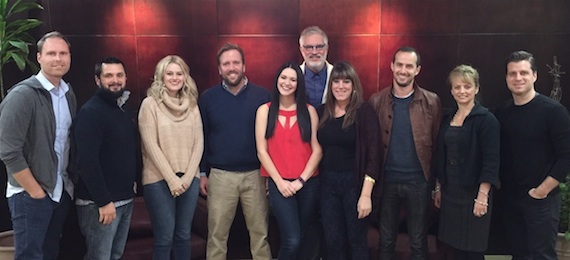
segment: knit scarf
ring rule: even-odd
[[[172,120],[176,122],[185,120],[191,112],[189,108],[190,104],[190,100],[187,98],[181,98],[175,97],[165,96],[159,104],[159,108]]]

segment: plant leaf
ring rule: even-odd
[[[28,44],[23,41],[9,41],[10,45],[11,45],[17,48],[22,52],[27,55],[29,52]]]
[[[22,71],[24,70],[26,65],[25,56],[20,53],[14,52],[12,52],[11,55],[12,58],[15,62],[18,68]]]
[[[20,19],[9,23],[6,28],[6,32],[11,32],[5,37],[9,37],[12,35],[16,35],[29,30],[30,29],[34,28],[42,24],[42,22],[36,19]]]
[[[26,62],[25,55],[20,54],[22,53],[12,52],[12,58],[20,70],[23,71],[26,67]]]
[[[21,13],[23,17],[29,17],[27,11],[36,9],[43,10],[42,5],[36,1],[24,0],[0,0],[0,73],[2,73],[2,67],[7,63],[14,61],[19,69],[23,71],[28,64],[36,73],[38,69],[34,61],[30,60],[29,45],[35,43],[35,39],[27,32],[31,29],[37,27],[43,23],[37,19],[27,18],[19,19],[19,17],[10,18],[15,15]],[[0,74],[0,101],[4,96],[3,80]]]
[[[22,0],[17,0],[11,7],[6,14],[5,20],[9,19],[12,15],[17,14],[24,11],[35,9],[39,9],[43,10],[43,8],[40,4],[33,2],[22,2]]]

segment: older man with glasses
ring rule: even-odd
[[[304,60],[300,67],[305,76],[305,81],[307,100],[313,107],[318,108],[321,104],[325,103],[327,88],[329,82],[329,78],[333,67],[327,60],[328,48],[328,38],[325,32],[317,26],[311,26],[306,28],[301,32],[299,40],[299,48]],[[300,255],[302,259],[320,259],[320,254],[319,250],[320,246],[320,241],[321,225],[319,220],[314,223],[309,223],[307,233],[307,239],[308,243],[304,244],[301,249]]]
[[[328,38],[325,32],[317,26],[311,26],[302,31],[299,39],[300,51],[305,61],[299,66],[305,74],[306,93],[310,104],[316,108],[325,102],[327,87],[330,73],[332,70],[333,66],[326,60],[329,46],[328,43]]]

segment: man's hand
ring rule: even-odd
[[[29,194],[31,198],[36,199],[42,199],[46,197],[47,195],[44,190],[40,188],[36,192],[32,193],[33,192],[28,192],[28,194]]]
[[[111,202],[106,205],[102,207],[99,208],[99,216],[100,214],[99,220],[102,224],[107,225],[114,221],[116,217],[116,210],[113,202]]]
[[[200,191],[202,195],[207,196],[208,186],[208,177],[206,176],[201,176],[200,179]]]
[[[18,184],[28,193],[31,198],[36,199],[41,199],[48,195],[46,193],[42,188],[33,175],[29,168],[25,168],[25,169],[12,175]]]

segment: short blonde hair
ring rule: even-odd
[[[462,64],[463,65],[459,65],[452,70],[449,74],[448,79],[448,80],[451,85],[451,80],[456,77],[458,77],[462,79],[469,79],[473,80],[474,83],[477,88],[480,86],[479,79],[479,74],[477,70],[471,66]]]
[[[167,90],[163,80],[165,74],[166,68],[169,64],[175,64],[179,65],[183,73],[184,77],[183,87],[180,89],[178,94],[183,98],[189,98],[191,107],[195,106],[197,104],[198,94],[198,90],[195,82],[192,78],[189,73],[189,67],[182,58],[176,55],[168,55],[160,60],[156,66],[154,76],[154,80],[150,87],[147,91],[147,96],[153,97],[158,100],[161,100],[165,97]]]

